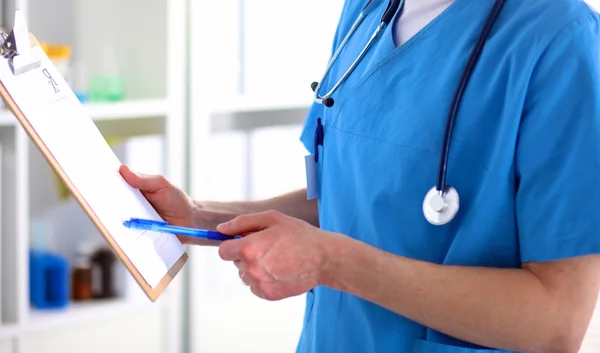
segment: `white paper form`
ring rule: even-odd
[[[101,222],[150,287],[155,288],[170,269],[185,252],[184,248],[175,235],[170,234],[136,230],[125,227],[123,221],[132,217],[161,220],[159,216],[140,192],[127,184],[118,172],[121,163],[103,137],[73,92],[39,46],[32,49],[39,50],[42,60],[41,67],[20,75],[14,76],[6,59],[0,58],[0,79],[16,103],[53,156]]]

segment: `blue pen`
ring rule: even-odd
[[[174,234],[179,235],[205,239],[222,241],[240,238],[240,236],[229,236],[215,231],[168,225],[167,221],[159,221],[136,218],[132,218],[123,222],[124,226],[134,229],[147,230]]]

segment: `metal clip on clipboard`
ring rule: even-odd
[[[0,35],[2,38],[2,44],[0,44],[0,54],[6,59],[8,59],[10,67],[14,75],[20,75],[41,66],[41,57],[39,51],[33,49],[26,21],[21,10],[17,10],[15,13],[14,27],[9,34],[0,31]]]

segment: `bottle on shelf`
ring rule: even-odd
[[[81,103],[85,103],[89,101],[87,82],[87,78],[86,65],[81,61],[74,61],[71,68],[72,72],[72,88],[75,94]]]
[[[78,246],[72,270],[72,299],[75,301],[84,301],[93,299],[92,267],[90,256],[91,257],[94,247],[88,244],[84,243]]]
[[[111,46],[106,46],[102,52],[103,58],[101,66],[97,73],[92,77],[89,98],[93,101],[121,101],[124,97],[124,87],[120,73],[116,49]]]
[[[67,307],[69,303],[69,263],[65,258],[51,251],[49,244],[52,238],[52,224],[46,221],[40,220],[34,220],[31,224],[32,234],[30,243],[29,262],[29,272],[30,302],[32,306],[38,309],[58,309]]]
[[[98,284],[94,289],[94,297],[100,299],[108,299],[117,297],[115,286],[115,275],[114,271],[115,269],[116,257],[110,249],[105,247],[99,247],[92,255],[91,260],[93,268],[93,271],[99,274],[97,278]]]
[[[74,301],[84,301],[98,299],[110,299],[116,297],[114,269],[117,258],[110,249],[97,243],[82,242],[78,247],[72,270],[72,297]]]

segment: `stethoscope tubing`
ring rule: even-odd
[[[346,80],[356,67],[362,60],[372,45],[378,38],[391,21],[399,7],[404,5],[404,0],[390,0],[377,28],[372,35],[357,57],[350,66],[332,88],[324,95],[318,95],[321,85],[329,74],[331,69],[344,47],[358,28],[372,8],[371,7],[373,0],[369,0],[363,9],[345,37],[334,53],[325,70],[325,72],[321,80],[313,84],[312,88],[315,93],[315,101],[320,104],[330,105],[334,103],[330,98]],[[328,98],[330,103],[324,103]]]
[[[459,107],[467,84],[474,70],[474,68],[480,56],[491,29],[505,1],[506,0],[496,0],[494,7],[491,12],[477,41],[475,48],[472,52],[464,70],[460,80],[451,104],[442,142],[442,150],[441,150],[436,189],[440,193],[445,193],[448,161],[451,139]]]
[[[480,57],[492,27],[506,0],[495,0],[494,6],[490,12],[482,30],[464,68],[450,105],[443,135],[436,185],[426,194],[423,204],[423,210],[426,218],[431,224],[440,225],[445,224],[454,218],[460,204],[458,192],[451,186],[446,184],[448,163],[451,140],[461,101],[476,64]],[[320,86],[326,79],[344,47],[368,14],[376,6],[372,6],[374,0],[369,0],[335,52],[328,64],[322,79],[318,82],[313,82],[311,87],[315,93],[315,101],[329,108],[335,103],[331,97],[346,80],[366,54],[374,42],[389,24],[399,9],[403,8],[405,0],[390,0],[377,28],[359,54],[342,76],[324,96],[319,95]]]

